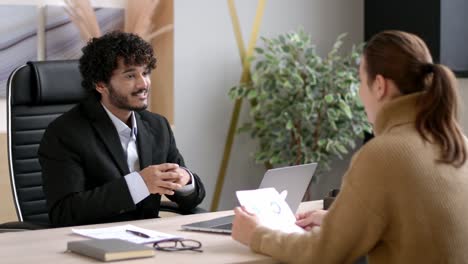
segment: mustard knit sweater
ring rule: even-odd
[[[439,156],[439,149],[436,145],[423,141],[415,129],[416,103],[420,94],[412,94],[395,99],[385,105],[378,114],[374,128],[375,138],[362,147],[354,156],[343,180],[340,193],[330,209],[321,226],[303,234],[286,234],[260,226],[255,230],[251,246],[254,251],[269,255],[281,261],[291,263],[352,263],[360,256],[368,255],[369,263],[468,263],[468,161],[459,169],[452,166],[436,162]]]

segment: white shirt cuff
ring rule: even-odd
[[[150,193],[140,174],[137,172],[133,172],[124,176],[131,195],[134,202],[136,204],[140,202],[144,199],[150,195]]]
[[[181,166],[179,167],[187,171],[191,178],[191,183],[188,184],[175,191],[177,194],[185,196],[186,195],[188,195],[194,192],[195,190],[195,182],[193,174],[186,168]]]

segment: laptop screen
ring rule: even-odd
[[[268,170],[265,174],[259,188],[268,188],[273,187],[280,193],[284,191],[287,191],[286,201],[290,207],[293,212],[296,212],[302,200],[317,167],[317,163],[311,163],[307,164],[299,165],[272,169]]]

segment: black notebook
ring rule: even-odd
[[[73,252],[94,258],[103,261],[109,261],[129,259],[135,258],[152,257],[155,255],[154,249],[140,244],[137,244],[123,240],[117,239],[91,239],[89,240],[85,240],[68,242],[67,249]]]

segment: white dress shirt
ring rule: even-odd
[[[107,113],[118,132],[121,144],[127,159],[127,163],[130,173],[124,176],[134,203],[138,203],[150,195],[150,193],[141,175],[139,173],[140,169],[139,159],[136,142],[138,130],[134,112],[131,112],[131,117],[132,129],[108,110],[105,106],[101,104]],[[181,167],[187,171],[191,178],[191,183],[184,186],[180,189],[176,190],[177,193],[183,195],[187,195],[191,193],[195,190],[195,183],[193,175],[188,169]]]

